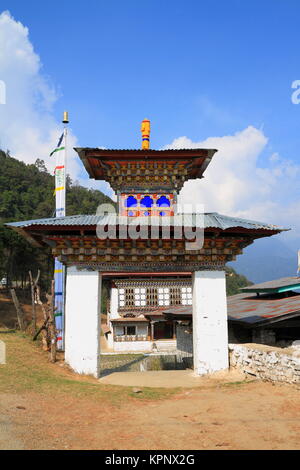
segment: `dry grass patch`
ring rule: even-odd
[[[0,393],[19,393],[35,392],[41,394],[67,394],[76,397],[90,397],[94,399],[107,401],[112,404],[117,405],[129,399],[137,400],[159,400],[167,398],[177,392],[177,389],[172,390],[144,388],[142,393],[137,394],[133,393],[132,388],[128,387],[112,386],[100,384],[96,379],[90,376],[83,376],[73,373],[69,368],[65,366],[61,356],[56,364],[49,363],[48,354],[42,351],[38,342],[34,342],[25,334],[18,332],[12,332],[8,334],[1,332],[0,339],[6,343],[6,351],[7,365],[0,365]]]

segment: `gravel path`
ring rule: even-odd
[[[0,450],[20,450],[24,449],[24,447],[22,443],[15,435],[13,428],[13,426],[8,416],[1,413],[0,420]]]
[[[228,371],[221,371],[212,375],[208,378],[204,377],[195,376],[192,370],[166,370],[164,371],[130,372],[115,372],[101,378],[99,380],[102,384],[145,387],[172,388],[183,387],[187,388],[200,386],[202,387],[206,385],[211,386],[217,382],[224,382],[231,383],[246,380],[243,374],[235,370],[227,372]]]

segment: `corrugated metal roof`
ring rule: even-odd
[[[138,220],[138,225],[146,225],[150,224],[150,219],[152,225],[173,226],[188,226],[192,227],[217,228],[224,230],[232,228],[242,228],[252,230],[257,230],[261,229],[279,232],[285,230],[290,230],[274,225],[250,220],[227,216],[216,213],[205,213],[203,218],[203,214],[192,214],[176,215],[170,218],[164,217],[144,217],[134,218],[128,217],[128,221]],[[5,225],[14,228],[23,228],[35,226],[84,226],[109,225],[120,224],[118,225],[126,224],[126,217],[121,216],[117,219],[115,214],[110,214],[106,215],[78,215],[55,218],[49,218],[7,223]]]
[[[149,323],[149,320],[147,319],[142,315],[141,316],[127,317],[122,317],[111,319],[111,322],[114,323],[132,323],[138,322]]]
[[[288,277],[274,280],[253,285],[241,288],[240,290],[243,292],[258,292],[256,293],[265,292],[282,292],[300,288],[300,277]]]
[[[233,320],[240,321],[250,324],[260,323],[261,322],[278,318],[283,316],[300,314],[300,294],[294,293],[290,293],[290,297],[282,297],[278,294],[270,295],[263,294],[258,297],[256,294],[251,295],[239,294],[228,298],[227,304],[228,306],[228,318]]]
[[[125,152],[140,153],[145,155],[148,153],[177,153],[184,152],[193,153],[201,151],[215,152],[219,151],[217,149],[203,148],[186,148],[174,149],[170,148],[166,149],[155,149],[151,148],[147,149],[111,149],[95,147],[74,147],[74,149],[77,153],[84,151],[100,151],[104,153],[117,152]]]
[[[94,226],[98,224],[102,218],[106,217],[108,216],[86,215],[76,215],[72,216],[68,216],[56,218],[51,218],[35,219],[24,221],[9,223],[4,224],[10,227],[26,228],[27,227],[39,225],[48,226],[77,226],[90,225]]]
[[[192,305],[185,306],[181,305],[177,305],[179,306],[172,306],[167,309],[163,309],[163,313],[166,314],[171,314],[185,316],[191,316],[192,314]]]
[[[250,325],[252,325],[267,322],[281,318],[282,320],[292,316],[300,315],[300,294],[292,292],[289,297],[281,297],[278,295],[260,295],[262,296],[240,294],[228,297],[227,300],[227,312],[229,321],[236,321]],[[163,314],[169,314],[184,318],[192,316],[192,306],[175,306],[163,310]]]

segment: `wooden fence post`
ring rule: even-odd
[[[35,335],[37,327],[36,320],[37,322],[36,315],[36,310],[35,306],[37,302],[37,290],[38,286],[37,286],[40,275],[40,270],[38,270],[37,276],[35,280],[34,281],[32,275],[31,271],[29,271],[29,275],[31,287],[32,307],[32,320],[33,332],[33,336]]]
[[[22,310],[18,299],[16,293],[14,289],[10,289],[11,294],[16,310],[18,321],[19,327],[21,331],[25,331],[24,316],[24,314]]]

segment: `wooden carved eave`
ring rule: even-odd
[[[78,153],[90,177],[99,180],[104,180],[108,182],[115,191],[138,190],[148,189],[158,191],[174,190],[179,191],[182,187],[185,181],[189,179],[202,178],[203,174],[216,151],[215,149],[199,149],[173,150],[159,151],[150,149],[146,151],[138,150],[112,150],[90,149],[75,149]]]
[[[243,248],[252,243],[253,238],[242,236],[220,236],[216,238],[205,237],[203,247],[196,250],[187,250],[185,240],[168,239],[164,240],[160,239],[134,240],[129,239],[123,240],[99,239],[95,236],[78,236],[61,234],[44,235],[44,243],[51,247],[53,256],[60,258],[66,264],[105,264],[107,270],[141,270],[172,270],[192,271],[203,266],[223,266],[228,262],[234,260],[236,256],[242,253]]]
[[[228,261],[234,261],[237,255],[241,254],[244,248],[252,243],[254,239],[278,233],[277,230],[234,228],[224,230],[212,227],[204,231],[204,243],[201,249],[189,250],[185,239],[175,239],[172,226],[168,239],[151,239],[151,232],[149,226],[148,238],[134,240],[130,239],[119,239],[118,229],[114,239],[97,239],[95,226],[51,226],[39,225],[22,230],[40,246],[46,246],[51,248],[53,256],[57,257],[64,263],[68,265],[84,266],[109,272],[177,272],[190,272],[201,269],[221,269]]]

